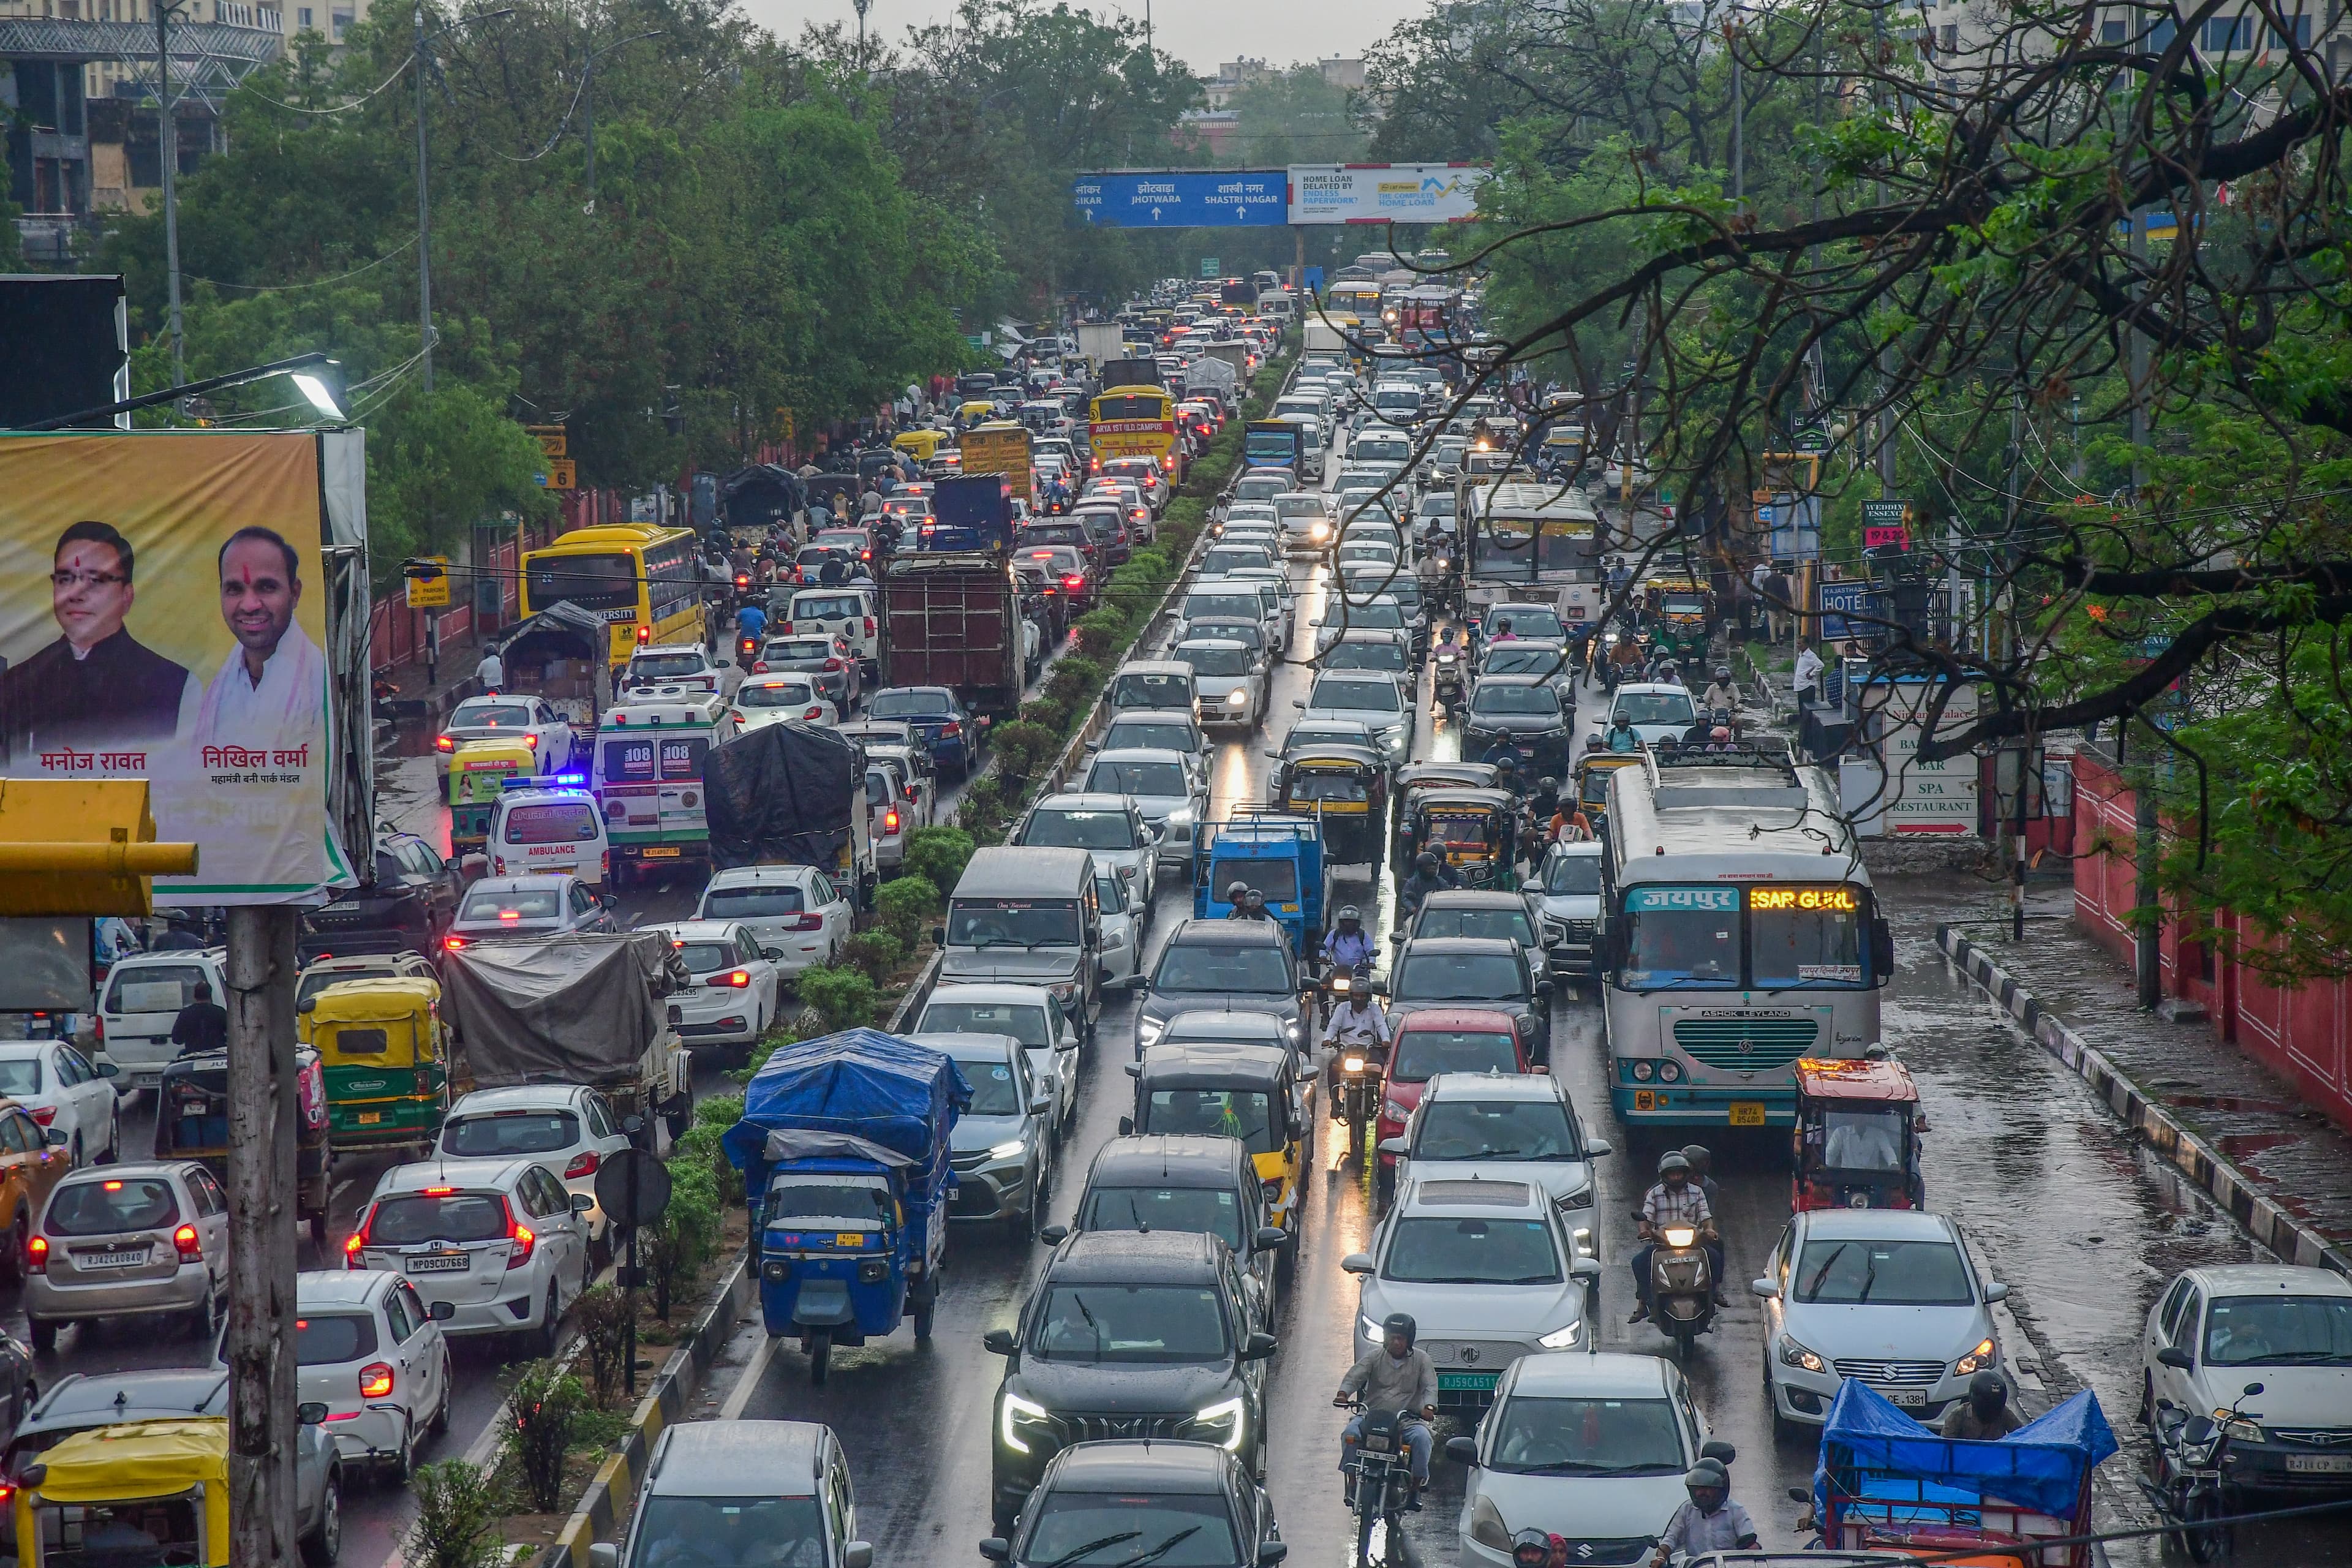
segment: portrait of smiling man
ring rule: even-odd
[[[319,737],[326,675],[324,655],[294,621],[303,591],[298,552],[272,529],[248,526],[225,542],[218,558],[221,616],[236,645],[204,691],[195,723],[194,747],[235,746],[257,749],[296,748]]]
[[[143,745],[171,737],[193,713],[198,689],[188,669],[134,640],[124,623],[135,601],[134,550],[121,532],[104,521],[79,521],[63,530],[52,557],[52,610],[61,637],[0,675],[0,718],[13,762],[22,767],[46,747]]]

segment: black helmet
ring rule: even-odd
[[[1546,775],[1538,779],[1538,789],[1542,792],[1557,792],[1560,786],[1560,780],[1555,776]]]
[[[1395,1312],[1383,1319],[1382,1327],[1383,1336],[1401,1333],[1404,1336],[1410,1348],[1417,1340],[1417,1321],[1412,1315],[1404,1312]]]
[[[1507,775],[1515,775],[1517,772],[1517,762],[1511,755],[1507,753],[1497,759],[1494,765],[1498,781]]]
[[[1728,1496],[1729,1479],[1727,1471],[1720,1461],[1711,1458],[1702,1458],[1685,1475],[1685,1486],[1696,1500],[1699,1491],[1712,1489]]]
[[[1237,880],[1228,884],[1225,901],[1229,904],[1239,904],[1244,901],[1247,894],[1250,890],[1246,883]]]
[[[1656,1170],[1661,1178],[1674,1170],[1687,1173],[1690,1169],[1690,1161],[1678,1150],[1667,1150],[1658,1160]]]
[[[1437,870],[1439,863],[1438,858],[1434,852],[1424,850],[1416,858],[1416,868],[1424,873],[1433,874]]]
[[[1731,670],[1728,666],[1719,664],[1713,668],[1713,679],[1718,682],[1727,683],[1731,678]]]
[[[1247,905],[1253,910],[1263,909],[1265,901],[1262,892],[1255,889],[1249,889],[1244,895]]]
[[[1339,909],[1336,917],[1337,923],[1341,926],[1351,924],[1360,924],[1361,920],[1360,910],[1355,906],[1349,905]]]
[[[1981,1418],[1990,1418],[2006,1405],[2009,1395],[2008,1384],[1999,1373],[1986,1368],[1976,1373],[1969,1381],[1967,1396],[1971,1405]]]

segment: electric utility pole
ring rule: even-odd
[[[427,102],[426,78],[428,74],[424,0],[415,0],[414,6],[414,70],[415,81],[416,149],[415,185],[418,228],[419,308],[422,389],[429,395],[433,389],[432,353],[435,338],[432,318],[428,178]]]
[[[231,908],[227,953],[228,1083],[229,1314],[225,1354],[230,1372],[230,1534],[227,1561],[252,1564],[291,1563],[296,1558],[297,1377],[293,1347],[297,1268],[297,1095],[295,1048],[296,910],[289,906]]]
[[[153,0],[158,45],[157,53],[160,160],[166,248],[169,327],[172,342],[174,384],[184,384],[189,380],[185,373],[180,262],[176,222],[175,170],[178,150],[169,63],[169,21],[175,5],[168,0]]]
[[[2152,757],[2145,777],[2135,784],[2135,969],[2137,1001],[2141,1007],[2154,1010],[2162,1001],[2160,954],[2160,914],[2154,891],[2158,869],[2158,820],[2155,793],[2157,777]],[[2144,454],[2149,441],[2148,394],[2149,346],[2146,334],[2136,321],[2129,331],[2130,433],[2133,451],[2132,505],[2138,508],[2145,479]],[[2137,209],[2129,215],[2128,255],[2137,288],[2135,298],[2146,298],[2147,214]],[[2118,758],[2123,754],[2121,735],[2133,717],[2127,714],[2119,719]]]

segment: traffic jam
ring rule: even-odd
[[[744,1290],[687,1406],[662,1413],[581,1568],[995,1563],[1049,1568],[1959,1562],[2018,1568],[2345,1552],[2327,1515],[2239,1530],[2229,1515],[2352,1496],[2352,1283],[2268,1257],[2212,1210],[2190,1255],[2147,1247],[2124,1284],[2062,1237],[2145,1223],[2152,1204],[2088,1098],[2007,1067],[2007,1023],[1955,985],[1924,934],[1918,879],[1869,868],[1834,775],[1792,744],[1704,577],[1677,567],[1672,506],[1570,416],[1442,345],[1476,336],[1479,285],[1441,287],[1378,253],[1303,296],[1275,276],[1160,284],[1105,320],[1074,322],[798,483],[800,506],[753,528],[586,527],[521,555],[523,614],[414,755],[384,761],[407,804],[377,837],[374,884],[305,916],[299,947],[299,1550],[305,1563],[416,1563],[417,1468],[498,1460],[512,1368],[579,1353],[583,1298],[631,1268],[647,1226],[611,1176],[687,1139],[706,1100],[741,1095],[719,1146],[742,1184]],[[110,963],[87,1038],[0,1042],[0,1216],[12,1226],[4,1528],[26,1563],[189,1563],[227,1486],[203,1472],[140,1506],[44,1458],[79,1435],[136,1429],[169,1466],[160,1423],[227,1414],[226,956],[200,921],[156,921]],[[939,882],[926,958],[902,1004],[827,1028],[817,1006],[908,878]],[[1004,741],[1071,659],[1101,664],[1035,797],[940,858],[975,801],[1021,798]],[[1116,602],[1142,630],[1115,658],[1086,661],[1083,620]],[[2011,1177],[2005,1136],[2031,1123],[2078,1154]],[[1175,542],[1173,583],[1138,604],[1129,562]],[[1217,441],[1238,460],[1213,495],[1190,480]]]

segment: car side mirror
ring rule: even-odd
[[[1016,1353],[1016,1342],[1012,1331],[1005,1329],[995,1329],[987,1331],[983,1336],[983,1347],[992,1352],[1007,1356]]]
[[[1727,1466],[1737,1459],[1737,1450],[1733,1444],[1719,1440],[1713,1440],[1702,1445],[1701,1457],[1715,1459]]]
[[[592,1194],[574,1194],[571,1195],[570,1205],[572,1213],[576,1215],[584,1215],[596,1206],[596,1199]]]
[[[930,931],[929,935],[935,947],[942,948],[946,945],[945,939],[944,928],[940,926],[933,926]]]
[[[772,962],[780,961],[785,957],[784,952],[780,949],[770,947],[763,947],[760,950],[762,958]]]
[[[302,1426],[314,1426],[323,1423],[329,1412],[328,1405],[324,1402],[306,1402],[297,1405],[298,1423]]]
[[[872,1545],[867,1542],[858,1541],[845,1543],[842,1546],[840,1557],[841,1568],[871,1568],[874,1553]]]
[[[66,1147],[69,1141],[68,1136],[65,1130],[57,1128],[49,1128],[46,1134],[46,1142],[52,1147]]]
[[[1378,1152],[1401,1156],[1408,1152],[1407,1140],[1403,1136],[1400,1135],[1381,1140],[1378,1145]]]
[[[1286,1240],[1286,1234],[1281,1228],[1275,1226],[1261,1226],[1255,1232],[1253,1237],[1252,1252],[1255,1253],[1270,1251],[1280,1247]]]
[[[1040,1243],[1051,1247],[1057,1246],[1071,1235],[1071,1227],[1060,1225],[1049,1225],[1037,1231],[1037,1238]]]
[[[1134,1118],[1128,1116],[1122,1116],[1118,1121],[1118,1134],[1123,1137],[1132,1135],[1135,1130]]]
[[[1477,1461],[1476,1438],[1467,1436],[1457,1436],[1446,1439],[1444,1453],[1447,1459],[1466,1468],[1475,1468]]]
[[[2156,1358],[2160,1364],[2186,1372],[2193,1372],[2195,1365],[2193,1357],[2187,1352],[2176,1347],[2166,1346],[2158,1350]]]
[[[103,1060],[95,1064],[96,1072],[102,1078],[110,1079],[120,1076],[121,1069],[119,1066],[110,1060]]]
[[[297,1004],[297,1014],[308,1014],[314,1010],[316,1005],[316,995],[302,997]],[[101,1072],[111,1067],[111,1063],[101,1066]]]
[[[1587,1257],[1579,1257],[1571,1265],[1570,1270],[1571,1278],[1591,1285],[1600,1281],[1603,1274],[1602,1266],[1597,1258]]]
[[[1260,1568],[1269,1568],[1285,1561],[1289,1549],[1288,1542],[1276,1541],[1260,1543],[1255,1560]]]
[[[589,1568],[617,1568],[618,1557],[618,1547],[616,1543],[591,1543],[589,1547]]]
[[[457,1310],[455,1302],[446,1300],[437,1300],[431,1303],[428,1308],[428,1315],[431,1320],[437,1322],[446,1322],[454,1319]]]
[[[1342,1270],[1353,1274],[1371,1274],[1375,1268],[1374,1260],[1369,1253],[1356,1252],[1346,1256],[1341,1262]]]
[[[1276,1353],[1278,1343],[1275,1336],[1263,1332],[1254,1332],[1248,1337],[1238,1359],[1244,1361],[1260,1361],[1269,1359]]]
[[[978,1547],[979,1552],[983,1560],[1001,1563],[1009,1561],[1011,1551],[1009,1541],[1001,1537],[990,1537],[982,1539]]]
[[[1778,1286],[1769,1279],[1760,1277],[1751,1280],[1750,1287],[1751,1294],[1761,1300],[1775,1300],[1779,1298],[1780,1292]]]
[[[2010,1290],[2004,1282],[1990,1282],[1985,1286],[1985,1299],[1988,1304],[1996,1303],[2005,1300]]]
[[[1596,1159],[1613,1155],[1613,1144],[1606,1140],[1588,1138],[1585,1142],[1585,1152],[1589,1159]]]

